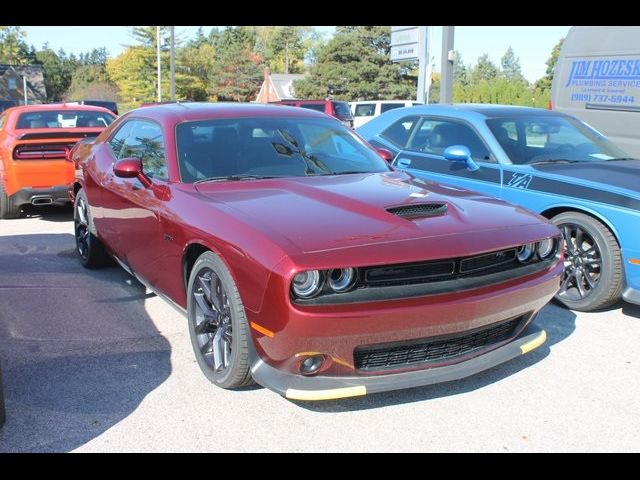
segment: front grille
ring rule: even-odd
[[[505,250],[464,259],[460,263],[460,272],[463,273],[494,267],[512,262],[516,259],[516,249]]]
[[[475,256],[462,258],[371,267],[362,267],[360,277],[362,281],[359,286],[391,286],[450,280],[494,273],[517,267],[521,265],[516,259],[516,249],[508,249]]]
[[[366,371],[377,371],[433,363],[438,363],[453,359],[491,346],[507,340],[514,336],[526,315],[516,318],[470,331],[458,334],[379,345],[360,346],[355,349],[354,354],[355,367],[359,370]]]
[[[414,263],[381,267],[371,267],[363,269],[363,274],[365,282],[369,285],[389,284],[398,281],[423,281],[430,278],[434,278],[453,274],[455,271],[455,261],[445,261],[437,262],[430,262]]]
[[[443,215],[447,210],[447,205],[444,203],[426,203],[424,204],[414,204],[388,208],[387,211],[391,214],[405,218],[413,218]]]

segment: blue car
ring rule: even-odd
[[[394,167],[406,170],[418,177],[488,194],[525,207],[548,218],[562,230],[565,242],[565,271],[557,299],[570,309],[591,312],[614,304],[621,298],[631,303],[640,304],[640,160],[632,159],[596,130],[574,117],[549,110],[510,106],[462,104],[458,105],[428,105],[392,110],[366,123],[356,131],[375,148],[390,151]]]

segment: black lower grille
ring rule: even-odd
[[[525,316],[516,318],[458,334],[381,345],[359,346],[354,352],[355,367],[359,370],[368,371],[376,371],[430,363],[440,363],[490,346],[509,339],[515,334]]]

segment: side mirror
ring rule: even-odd
[[[387,162],[390,163],[392,162],[394,157],[393,153],[389,150],[384,148],[376,148],[377,153]]]
[[[446,148],[443,153],[444,158],[451,161],[460,162],[465,162],[467,167],[469,171],[475,171],[479,169],[479,166],[475,163],[471,157],[470,150],[466,146],[462,145],[454,145]]]
[[[149,188],[153,182],[143,173],[141,160],[137,158],[126,158],[116,162],[113,167],[114,174],[120,178],[138,178],[145,188]]]

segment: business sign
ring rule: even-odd
[[[640,102],[640,57],[636,55],[629,56],[572,58],[569,67],[563,69],[566,76],[562,80],[562,88],[567,89],[569,101],[575,105],[579,103],[584,104],[605,105],[621,107],[634,105],[638,106]]]
[[[394,62],[398,61],[417,60],[419,57],[420,43],[419,26],[391,26],[391,46],[390,59]]]

